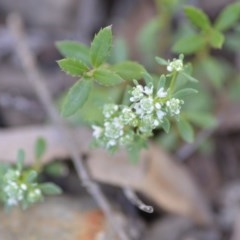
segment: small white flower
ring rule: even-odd
[[[17,206],[18,204],[18,200],[14,198],[8,198],[7,203],[7,204],[9,207],[12,206]]]
[[[104,136],[108,139],[117,139],[123,135],[123,127],[124,127],[120,119],[119,118],[115,118],[110,122],[105,122],[104,125],[105,127],[104,132]]]
[[[25,184],[21,184],[21,186],[20,186],[22,190],[25,190],[23,191],[27,190],[27,185]]]
[[[160,121],[161,121],[166,114],[166,113],[161,110],[159,110],[155,113],[157,113],[157,116]]]
[[[123,123],[123,124],[127,125],[128,124],[133,124],[135,122],[136,118],[136,116],[134,112],[128,107],[124,107],[122,110],[122,115],[121,113],[120,118]]]
[[[114,104],[105,104],[103,108],[103,114],[105,118],[109,118],[112,117],[113,114],[117,112],[118,108],[118,105]]]
[[[41,194],[41,190],[39,189],[35,189],[34,192],[35,194],[40,196]]]
[[[182,59],[172,59],[174,60],[170,62],[169,60],[168,62],[167,69],[169,72],[176,71],[178,72],[182,70],[183,68],[183,63]]]
[[[93,130],[93,136],[97,139],[101,137],[103,130],[101,127],[94,125],[92,126]]]
[[[117,141],[112,139],[108,141],[106,145],[107,148],[110,148],[117,145]]]
[[[159,125],[159,122],[156,118],[153,123],[153,126],[156,127]]]
[[[166,103],[166,105],[170,114],[170,115],[175,116],[173,115],[178,115],[180,114],[181,106],[184,102],[183,101],[176,98],[173,98],[169,100]]]
[[[140,100],[143,96],[144,96],[143,91],[144,93],[143,88],[141,85],[137,85],[134,89],[133,87],[133,91],[131,92],[132,96],[130,99],[131,102],[136,102]]]
[[[151,95],[153,92],[153,85],[149,86],[151,87],[145,86],[143,92],[147,95]]]
[[[159,98],[163,98],[167,96],[167,91],[164,91],[164,87],[163,89],[162,87],[158,90],[157,95]]]
[[[147,114],[151,114],[153,112],[154,108],[153,98],[151,97],[144,97],[144,99],[143,97],[137,106],[136,112],[138,112],[140,116]]]
[[[161,104],[159,103],[155,103],[155,108],[159,110],[160,108],[161,110]]]

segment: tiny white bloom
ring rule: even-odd
[[[182,59],[175,59],[175,57],[172,61],[168,61],[167,70],[170,72],[174,71],[178,71],[178,72],[182,70],[183,68],[183,63]]]
[[[7,201],[7,205],[10,206],[17,206],[18,204],[18,200],[14,198],[9,198]]]
[[[157,112],[157,116],[160,121],[161,119],[162,121],[163,117],[167,114],[161,110],[158,110]]]
[[[178,115],[180,114],[181,106],[184,102],[183,101],[176,98],[173,98],[169,100],[166,103],[166,105],[170,114],[170,115],[175,116],[173,115]]]
[[[159,103],[155,103],[155,108],[157,109],[161,109],[161,104]]]
[[[117,144],[116,140],[115,140],[112,139],[108,141],[106,147],[109,148],[117,145]]]
[[[27,185],[25,184],[21,184],[21,186],[20,186],[22,190],[25,190],[23,191],[27,190]]]
[[[137,85],[137,86],[133,88],[132,93],[131,91],[132,97],[130,99],[131,102],[136,102],[140,100],[144,95],[143,93],[144,91],[142,86],[141,85]]]
[[[156,127],[159,125],[159,121],[155,119],[153,123],[153,126]]]
[[[41,190],[39,189],[35,189],[34,192],[36,195],[41,195]]]
[[[151,95],[153,92],[153,85],[149,86],[151,87],[145,86],[143,92],[147,95]]]
[[[93,136],[97,139],[100,137],[103,131],[104,130],[100,127],[95,125],[92,126],[93,130]]]
[[[158,90],[157,95],[159,98],[163,98],[167,96],[167,91],[164,91],[164,87],[163,89],[162,87]]]

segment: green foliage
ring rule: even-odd
[[[40,137],[41,138],[38,138],[35,144],[35,150],[34,148],[35,156],[36,160],[40,160],[43,156],[45,153],[47,146],[45,139],[44,139]]]
[[[166,65],[169,63],[164,59],[159,57],[155,57],[156,62],[161,65]]]
[[[215,48],[221,49],[224,42],[224,35],[220,32],[214,29],[212,29],[210,33],[210,40],[209,42],[212,47]]]
[[[92,82],[86,79],[81,79],[83,80],[78,80],[71,88],[65,98],[64,101],[62,108],[62,114],[65,118],[66,117],[73,115],[78,109],[82,107],[87,100],[92,86]]]
[[[199,92],[195,89],[191,88],[186,88],[182,89],[174,93],[173,96],[177,98],[184,98],[184,97],[189,95],[198,93]]]
[[[172,49],[173,49],[174,52],[179,53],[188,54],[192,54],[202,49],[204,46],[206,42],[204,38],[203,38],[198,35],[191,35],[182,38],[174,44]]]
[[[216,126],[217,124],[215,117],[214,117],[210,114],[206,112],[203,112],[193,111],[191,112],[185,112],[185,115],[188,120],[193,124],[199,127],[204,128],[212,128]]]
[[[95,37],[91,44],[90,52],[90,56],[91,64],[95,67],[97,67],[104,63],[109,55],[112,47],[112,35],[111,26],[109,26],[99,31],[99,32]]]
[[[236,24],[240,17],[240,3],[238,2],[234,3],[229,5],[221,12],[216,20],[214,25],[215,29],[219,30],[220,31],[225,31],[232,27]]]
[[[178,121],[177,120],[177,125],[180,135],[183,139],[184,140],[191,143],[193,141],[194,137],[194,132],[192,127],[187,120],[186,120],[182,118]]]
[[[135,62],[129,61],[124,61],[115,65],[113,65],[112,69],[119,75],[124,79],[127,80],[134,80],[134,79],[138,80],[142,78],[145,71],[144,67],[141,65]]]
[[[32,167],[24,167],[24,162],[25,154],[23,150],[18,151],[16,166],[0,165],[0,199],[4,204],[7,209],[11,208],[15,206],[20,206],[25,209],[32,204],[43,200],[44,194],[48,195],[57,194],[61,193],[61,189],[52,183],[39,183],[39,172],[35,169],[39,169],[37,165]],[[35,145],[35,155],[40,159],[44,151],[46,145],[43,139],[38,139]]]
[[[143,66],[135,62],[129,61],[125,61],[112,65],[105,63],[111,53],[112,45],[112,32],[111,27],[107,27],[100,30],[95,36],[91,44],[90,49],[80,43],[69,41],[56,42],[58,50],[67,58],[57,61],[58,64],[61,69],[68,74],[74,77],[78,77],[82,78],[71,87],[66,96],[61,107],[61,112],[64,117],[70,117],[83,107],[89,96],[92,90],[92,86],[96,87],[92,82],[94,81],[100,85],[111,87],[119,84],[125,81],[136,79],[141,79],[145,71]]]
[[[44,183],[40,185],[40,188],[43,193],[47,195],[52,195],[61,194],[62,192],[60,188],[56,185],[52,183]]]
[[[90,63],[89,56],[89,48],[86,46],[78,42],[72,41],[60,41],[56,43],[56,46],[59,51],[64,57],[69,58],[76,59],[83,62],[84,63],[88,64]]]
[[[74,77],[77,76],[81,76],[86,72],[89,70],[86,64],[84,63],[80,60],[69,58],[65,58],[67,59],[63,59],[59,61],[58,60],[58,64],[63,71],[70,75]]]
[[[210,20],[209,19],[207,15],[201,10],[197,8],[189,6],[188,6],[184,8],[184,10],[185,14],[191,23],[195,26],[201,29],[202,30],[206,30],[210,28],[211,26]]]
[[[160,140],[167,145],[176,144],[179,136],[186,141],[191,142],[194,137],[194,127],[201,128],[214,127],[216,123],[215,119],[211,113],[215,103],[215,91],[226,85],[231,85],[226,80],[232,70],[231,66],[218,57],[213,57],[211,49],[219,49],[230,46],[234,50],[238,45],[238,29],[231,33],[233,41],[228,41],[225,31],[230,29],[236,25],[239,19],[239,3],[230,4],[220,13],[215,21],[211,22],[207,14],[202,10],[192,6],[185,6],[184,12],[188,22],[183,26],[175,26],[179,29],[172,28],[173,13],[181,7],[182,2],[176,1],[157,1],[159,15],[146,24],[140,33],[138,41],[141,49],[143,66],[127,59],[127,46],[124,40],[115,41],[117,48],[112,50],[112,34],[110,26],[100,30],[93,39],[88,56],[90,63],[81,59],[79,67],[76,61],[70,62],[77,57],[67,57],[69,66],[64,66],[65,59],[58,62],[61,68],[73,76],[77,76],[97,84],[92,84],[91,92],[87,90],[85,94],[81,92],[81,99],[75,102],[71,99],[78,99],[78,97],[66,98],[68,102],[68,107],[64,106],[69,112],[65,115],[70,116],[76,112],[78,118],[89,124],[93,124],[93,133],[97,146],[107,148],[110,152],[114,152],[120,147],[125,147],[128,151],[131,159],[137,160],[140,150],[149,138],[154,137],[162,132],[153,130],[160,129],[168,134]],[[156,70],[153,61],[154,55],[170,55],[168,51],[171,43],[171,38],[176,40],[172,48],[175,53],[191,55],[188,59],[193,60],[194,72],[192,70],[192,64],[183,64],[183,55],[171,60],[158,57],[154,58],[160,66]],[[115,98],[108,99],[108,94],[113,93],[113,85],[118,90]],[[80,91],[81,86],[78,87],[73,95]],[[74,91],[71,88],[67,96]],[[103,87],[110,87],[106,92]],[[197,89],[195,85],[198,81],[200,79]],[[181,34],[174,33],[182,30]],[[161,73],[165,68],[165,74]],[[197,79],[191,75],[196,75]],[[107,61],[110,59],[111,64]]]
[[[94,71],[93,76],[97,83],[99,83],[101,85],[107,86],[111,86],[119,84],[123,82],[123,80],[119,75],[112,71],[108,69],[104,68],[99,68]]]
[[[16,163],[18,171],[22,171],[24,164],[25,156],[25,152],[21,149],[20,149],[17,154],[17,163]]]

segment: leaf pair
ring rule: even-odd
[[[90,48],[81,44],[81,43],[69,41],[57,42],[57,49],[67,58],[57,61],[61,69],[68,74],[74,77],[80,77],[81,79],[76,82],[70,89],[67,94],[62,107],[62,115],[66,117],[73,115],[79,109],[84,105],[88,98],[93,85],[92,81],[95,81],[99,84],[105,86],[111,86],[119,84],[126,80],[140,79],[142,76],[145,69],[139,64],[128,60],[112,66],[105,64],[112,48],[112,34],[111,27],[106,27],[97,34],[91,44]]]
[[[201,10],[197,8],[189,6],[184,9],[185,14],[189,21],[196,27],[201,30],[200,34],[193,34],[189,36],[183,38],[176,42],[176,43],[173,47],[173,51],[186,54],[191,54],[196,52],[203,48],[207,45],[209,45],[214,48],[222,48],[224,41],[224,36],[222,32],[225,31],[234,26],[239,19],[240,15],[240,3],[233,3],[225,8],[219,15],[216,20],[214,24],[212,24],[208,16]]]

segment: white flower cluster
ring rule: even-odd
[[[173,59],[172,61],[168,61],[167,70],[170,72],[176,71],[178,72],[182,70],[183,70],[183,61],[180,57],[179,59]]]
[[[95,138],[98,145],[110,149],[120,146],[124,146],[129,145],[133,142],[136,135],[147,137],[151,136],[153,129],[160,128],[164,118],[171,117],[176,117],[180,114],[181,106],[184,102],[176,98],[170,98],[167,91],[162,87],[158,89],[155,94],[152,85],[143,87],[144,86],[138,84],[132,89],[130,98],[131,106],[120,106],[113,104],[108,104],[103,107],[104,122],[103,127],[93,125],[93,135]]]
[[[42,198],[42,194],[40,189],[36,186],[38,185],[33,183],[32,184],[28,184],[21,181],[21,175],[20,171],[11,169],[9,169],[4,176],[4,185],[3,189],[4,199],[5,202],[8,207],[20,205],[19,204],[24,201],[28,201],[30,203],[36,202]]]

